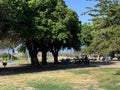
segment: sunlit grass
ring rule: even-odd
[[[116,68],[80,68],[78,69],[61,70],[55,71],[37,72],[32,73],[28,73],[12,75],[0,76],[0,90],[120,90],[120,75],[116,75],[116,72],[120,69]]]
[[[113,68],[93,67],[80,67],[82,68],[70,69],[60,70],[48,71],[36,72],[26,73],[7,75],[0,76],[0,90],[120,90],[120,74],[117,74],[120,70],[119,68]],[[19,64],[30,63],[30,60],[24,59],[22,60],[13,60],[14,64]],[[50,60],[47,61],[53,62],[51,58]],[[15,72],[10,72],[13,73]]]
[[[0,58],[0,62],[13,62],[15,64],[20,64],[31,63],[30,57],[29,60],[27,57],[25,58],[15,60],[11,60]],[[54,62],[54,60],[52,56],[48,56],[50,57],[47,57],[47,62],[49,63],[50,62]],[[42,56],[38,56],[38,59],[40,63],[42,62],[41,57]],[[63,57],[60,56],[59,55],[58,60],[61,60]],[[65,58],[66,58],[68,57],[64,57]]]
[[[31,61],[27,59],[22,59],[20,60],[15,60],[11,62],[14,62],[16,64],[20,64],[31,63]]]

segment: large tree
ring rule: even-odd
[[[20,0],[4,0],[3,3],[5,3],[10,9],[10,13],[9,13],[16,23],[13,24],[13,31],[14,31],[19,35],[22,40],[22,41],[26,46],[29,51],[29,52],[31,59],[31,64],[36,67],[37,66],[39,66],[37,55],[40,50],[42,53],[43,64],[46,64],[46,55],[47,51],[51,51],[53,54],[55,58],[55,63],[59,62],[58,61],[56,57],[58,56],[58,52],[62,47],[78,47],[80,43],[78,37],[80,33],[78,17],[76,13],[73,11],[69,9],[68,9],[63,0]],[[75,45],[76,43],[76,46]]]
[[[9,6],[4,3],[0,2],[0,49],[11,48],[12,48],[13,51],[13,49],[17,43],[18,41],[17,37],[19,36],[15,34],[12,30],[13,26],[12,26],[14,22],[10,14],[9,15],[10,8],[7,7]],[[16,35],[16,39],[15,37]],[[13,56],[12,54],[11,56]]]
[[[35,21],[37,29],[36,35],[40,37],[36,38],[39,40],[39,44],[37,45],[40,45],[39,49],[42,53],[43,64],[46,64],[46,55],[47,51],[53,52],[52,53],[54,57],[54,63],[58,63],[58,51],[63,47],[79,47],[80,45],[78,38],[80,33],[80,25],[79,23],[77,14],[72,10],[68,9],[63,0],[52,0],[48,1],[44,0],[41,0],[41,2],[38,1],[37,4],[39,8],[37,12],[39,13],[39,15],[35,17]]]
[[[87,47],[87,51],[89,51],[89,53],[95,53],[107,55],[112,55],[116,52],[119,52],[119,37],[120,39],[119,35],[120,29],[119,30],[120,18],[120,2],[117,0],[98,0],[98,2],[95,6],[95,8],[89,10],[90,12],[89,14],[93,16],[94,16],[93,21],[93,30],[94,36],[93,34],[93,39],[89,47]],[[93,12],[95,13],[91,13],[91,11]]]
[[[39,63],[37,57],[37,52],[36,48],[34,44],[34,38],[35,40],[34,36],[35,28],[34,22],[35,22],[34,18],[36,14],[36,10],[35,10],[34,6],[32,6],[34,2],[33,3],[29,2],[33,0],[27,0],[29,1],[23,0],[22,1],[16,0],[3,0],[1,3],[6,5],[9,10],[7,11],[9,11],[8,16],[9,14],[12,19],[14,23],[12,23],[12,27],[11,32],[12,30],[15,34],[16,32],[18,36],[15,36],[14,34],[14,38],[19,38],[23,41],[21,42],[24,43],[28,49],[29,51],[29,53],[31,57],[31,64],[36,67],[37,66],[39,66]],[[8,33],[11,34],[13,33]]]

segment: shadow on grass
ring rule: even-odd
[[[39,72],[50,71],[61,70],[70,69],[81,68],[85,68],[98,67],[102,65],[108,65],[115,64],[115,62],[111,62],[107,63],[103,62],[92,62],[88,65],[82,64],[71,64],[67,65],[57,64],[49,63],[46,65],[42,66],[38,68],[34,68],[29,64],[14,65],[6,66],[6,68],[5,68],[2,66],[0,66],[0,76],[9,75],[14,75],[26,73],[32,73]]]

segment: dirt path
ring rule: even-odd
[[[104,67],[115,68],[120,68],[120,61],[111,61],[110,63],[112,64],[106,65],[100,65],[100,67]]]

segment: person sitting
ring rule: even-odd
[[[89,65],[89,60],[86,54],[84,58],[84,63],[87,65]]]

